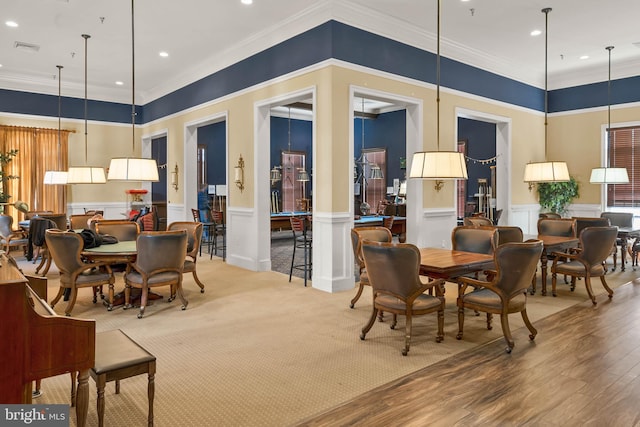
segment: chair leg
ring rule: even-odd
[[[136,316],[140,319],[143,317],[146,306],[148,299],[148,285],[147,287],[146,284],[142,287],[141,291],[142,290],[140,306],[139,314]]]
[[[524,322],[526,326],[529,330],[530,331],[530,335],[529,336],[530,340],[534,340],[537,334],[537,330],[535,328],[531,323],[529,319],[525,307],[525,309],[521,311],[521,315]]]
[[[557,281],[557,273],[554,271],[552,271],[551,281],[552,287],[552,294],[555,298],[557,295],[556,289]]]
[[[507,343],[508,347],[505,349],[507,353],[511,353],[512,350],[514,346],[514,343],[509,326],[508,315],[507,313],[502,313],[501,316],[501,323],[503,331],[503,334]]]
[[[355,304],[358,300],[362,294],[364,287],[364,285],[362,281],[359,281],[359,287],[357,292],[353,299],[352,299],[350,304],[350,308],[353,309]]]
[[[375,322],[378,310],[374,307],[372,313],[368,322],[363,328],[360,335],[360,340],[364,340],[366,335],[371,328]]]
[[[67,306],[65,310],[65,314],[66,316],[70,316],[71,311],[73,307],[75,304],[77,297],[77,287],[73,286],[71,289],[71,293],[69,301]]]
[[[593,293],[591,285],[591,279],[589,274],[588,273],[585,277],[585,282],[586,288],[588,295],[591,300],[593,305],[596,305],[597,303],[596,299]]]
[[[406,316],[405,335],[405,346],[403,350],[402,351],[402,355],[405,356],[408,354],[410,348],[410,344],[412,328],[412,317],[410,312],[408,312]]]
[[[65,288],[61,286],[60,286],[57,294],[51,302],[50,305],[53,308],[62,297],[64,293]]]
[[[184,296],[183,291],[181,278],[176,286],[176,292],[182,303],[181,309],[184,310],[188,307],[188,302]]]
[[[289,282],[291,282],[293,268],[294,268],[295,255],[296,251],[296,247],[297,245],[295,233],[294,232],[293,243],[293,251],[291,263],[289,279]]]
[[[604,276],[600,276],[600,280],[601,280],[603,286],[607,292],[610,299],[613,297],[613,291],[607,284]]]
[[[193,277],[195,281],[200,288],[200,292],[203,293],[204,293],[204,285],[199,279],[195,270],[193,272]]]
[[[486,313],[486,316],[487,330],[492,330],[492,321],[493,317],[492,313]]]

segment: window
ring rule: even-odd
[[[640,189],[640,126],[611,129],[607,154],[610,167],[622,167],[626,168],[629,176],[629,184],[607,184],[606,207],[640,207],[640,198],[635,192],[636,189]]]

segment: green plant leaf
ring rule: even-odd
[[[566,213],[568,207],[575,198],[579,197],[579,185],[575,179],[571,176],[570,181],[564,182],[538,183],[537,187],[539,202],[542,209],[562,215]]]

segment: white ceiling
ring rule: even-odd
[[[256,0],[248,7],[238,0],[135,0],[135,70],[136,104],[143,104],[306,30],[332,19],[431,51],[436,47],[436,0]],[[612,45],[612,78],[640,75],[640,33],[638,29],[640,0],[444,0],[442,9],[441,48],[442,55],[539,87],[544,87],[544,15],[541,8],[553,7],[549,17],[549,89],[606,80],[608,71],[606,46]],[[92,99],[132,103],[131,4],[130,0],[0,0],[0,88],[58,94],[57,65],[62,65],[62,96],[84,97],[84,33],[92,35],[88,42],[88,96]],[[25,52],[14,47],[15,41],[39,45],[39,52]],[[10,19],[20,26],[12,29],[3,24]],[[528,34],[535,29],[543,30],[542,36],[533,37]],[[169,58],[160,58],[159,51],[169,52]],[[580,55],[589,55],[590,59],[580,60]],[[116,87],[117,79],[125,84]]]

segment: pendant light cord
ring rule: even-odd
[[[58,142],[58,157],[57,161],[58,165],[58,170],[62,170],[61,165],[61,125],[61,71],[63,66],[57,64],[58,72]]]
[[[135,152],[135,120],[136,116],[135,103],[135,43],[134,39],[135,35],[134,16],[134,0],[131,0],[131,17],[132,49],[132,110],[131,114],[132,120],[132,151]]]
[[[288,150],[290,154],[291,152],[291,108],[289,105],[288,110]]]
[[[609,60],[608,67],[608,117],[607,138],[607,143],[608,147],[611,147],[611,52],[614,48],[614,46],[607,46],[606,48],[608,51]],[[607,163],[610,168],[611,162],[610,156],[607,156]],[[615,150],[615,145],[613,147]]]
[[[361,118],[361,135],[362,133],[361,142],[361,164],[362,172],[361,170],[362,182],[362,203],[366,203],[366,160],[364,151],[365,147],[365,105],[364,95],[361,99],[361,109],[362,113]]]
[[[85,41],[85,50],[84,55],[85,59],[84,66],[84,113],[85,135],[85,164],[87,163],[88,157],[88,132],[87,119],[88,103],[87,98],[88,100],[87,89],[87,62],[88,64],[87,55],[87,44],[88,40],[91,36],[87,34],[81,34]]]
[[[436,93],[436,133],[437,151],[440,152],[440,64],[441,60],[440,51],[441,23],[441,0],[438,0],[437,5],[437,31],[436,64],[436,86],[437,84]]]
[[[544,145],[544,160],[547,161],[547,144],[548,122],[547,115],[548,117],[548,14],[553,8],[545,8],[541,10],[545,15],[545,60],[544,73],[545,77],[544,84]]]

